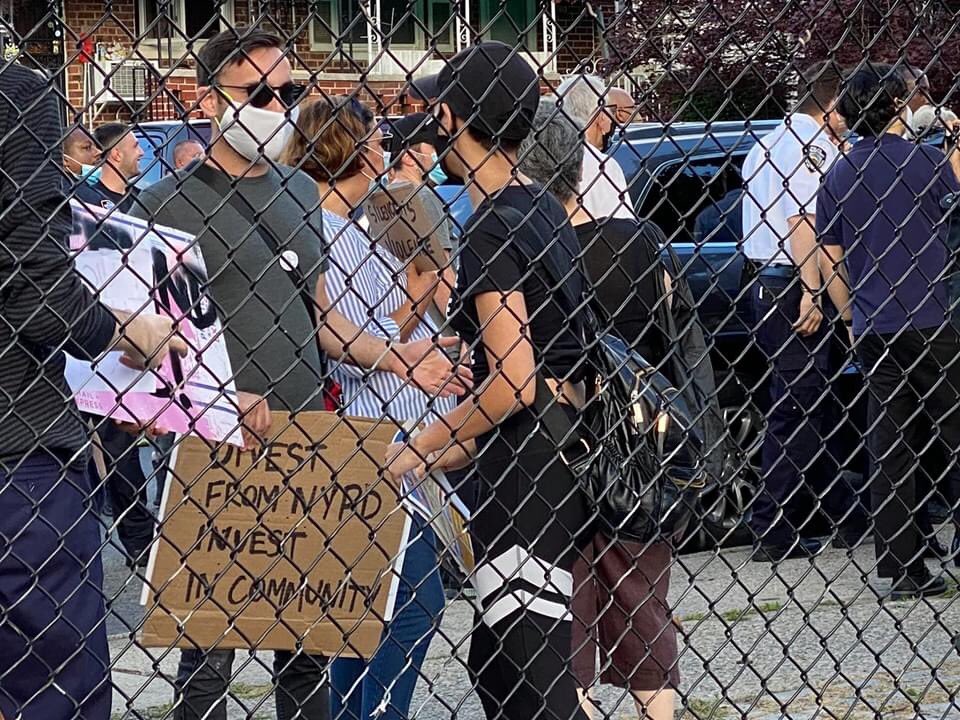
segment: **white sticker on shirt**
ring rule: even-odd
[[[285,250],[280,255],[280,264],[283,270],[287,272],[292,272],[299,266],[299,258],[297,253],[292,250]]]

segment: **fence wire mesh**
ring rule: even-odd
[[[11,0],[0,7],[0,570],[0,719],[485,718],[960,718],[958,636],[960,384],[954,207],[960,188],[956,92],[959,3],[892,0],[586,1],[480,0]]]

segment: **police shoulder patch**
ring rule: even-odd
[[[810,145],[805,148],[804,159],[804,163],[808,170],[812,172],[820,171],[826,162],[827,154],[824,149],[816,145]]]

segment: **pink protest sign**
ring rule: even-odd
[[[75,266],[104,304],[118,310],[164,314],[172,317],[190,349],[186,358],[169,357],[155,373],[130,370],[119,363],[120,352],[110,352],[97,363],[84,362],[68,356],[66,376],[81,411],[128,421],[151,422],[178,433],[193,433],[207,439],[242,444],[234,398],[236,392],[222,327],[211,299],[206,293],[207,274],[202,255],[193,236],[162,226],[150,226],[145,222],[116,212],[112,213],[71,201],[73,220],[70,247],[75,253]]]

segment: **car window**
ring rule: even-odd
[[[185,129],[185,138],[194,139],[199,139],[205,148],[209,145],[211,133],[211,126],[209,122],[191,122]]]
[[[176,124],[173,130],[163,130],[136,128],[135,132],[144,154],[140,164],[141,176],[135,185],[140,188],[147,187],[160,179],[172,170],[173,150],[179,142],[187,139],[198,140],[205,148],[209,143],[211,129],[209,123],[191,123],[187,125]]]
[[[651,219],[661,227],[671,242],[739,242],[742,236],[740,213],[740,197],[742,193],[741,167],[746,153],[739,153],[735,155],[687,159],[673,163],[659,170],[653,179],[640,211],[641,217]]]
[[[163,147],[166,137],[163,133],[146,132],[137,128],[136,133],[138,141],[144,153],[140,163],[141,175],[136,183],[136,187],[142,188],[151,185],[160,179],[165,173],[164,165],[158,155],[162,155]]]

